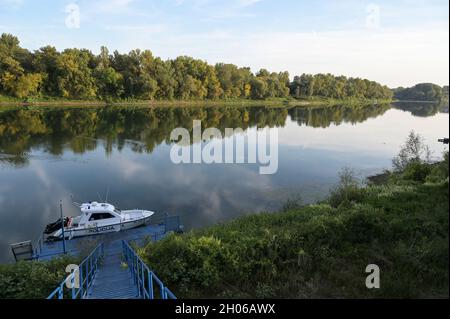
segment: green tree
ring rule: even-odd
[[[58,74],[57,79],[58,89],[63,97],[79,99],[87,98],[88,99],[96,97],[97,89],[93,72],[90,66],[94,57],[92,53],[87,50],[71,49],[67,49],[62,52],[57,61]]]
[[[20,47],[18,38],[9,34],[2,34],[0,38],[0,93],[12,96],[22,97],[40,95],[79,99],[115,99],[119,98],[144,99],[206,99],[249,98],[253,99],[284,98],[290,95],[296,98],[310,98],[314,96],[339,99],[349,98],[382,99],[391,99],[394,93],[387,87],[366,79],[350,78],[328,74],[303,74],[295,77],[291,83],[288,72],[270,72],[263,68],[254,75],[248,67],[238,67],[232,64],[217,63],[214,67],[205,61],[187,56],[181,56],[171,60],[164,61],[154,56],[150,50],[133,50],[126,54],[121,54],[116,51],[111,55],[106,47],[101,47],[98,56],[85,49],[67,49],[60,53],[54,47],[46,46],[32,53]],[[424,100],[445,100],[443,90],[433,84],[421,84],[412,89],[395,89],[396,96],[406,96]]]
[[[253,79],[252,79],[250,84],[251,86],[251,97],[254,99],[261,99],[265,98],[268,90],[268,86],[266,82],[263,79],[259,78],[255,78]]]
[[[0,38],[0,91],[10,95],[22,98],[39,94],[40,85],[44,77],[42,74],[34,73],[25,73],[32,71],[32,54],[19,46],[20,43],[17,37],[9,34],[2,34]]]
[[[421,83],[409,88],[399,88],[394,91],[395,92],[394,97],[400,100],[423,101],[434,101],[439,102],[443,98],[444,94],[443,88],[435,84],[429,83]]]
[[[14,93],[16,97],[23,98],[28,97],[35,96],[39,94],[39,89],[44,77],[40,74],[34,73],[36,74],[25,74],[18,78],[14,88]]]
[[[41,86],[43,93],[49,96],[60,96],[60,91],[58,85],[58,61],[60,54],[55,47],[49,46],[44,47],[34,52],[33,68],[38,72],[45,75],[43,82]]]
[[[399,153],[393,160],[393,164],[395,171],[399,172],[405,170],[409,165],[413,163],[417,163],[422,164],[430,162],[430,155],[431,155],[429,147],[424,143],[423,137],[411,130],[407,139],[401,149]]]

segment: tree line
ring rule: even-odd
[[[419,83],[412,87],[407,88],[399,87],[394,90],[394,97],[399,100],[420,101],[425,101],[440,102],[444,100],[448,101],[448,86],[441,87],[438,85],[431,83]]]
[[[22,98],[37,97],[58,97],[70,99],[96,99],[115,100],[122,99],[165,100],[178,99],[183,100],[228,99],[238,98],[251,99],[284,98],[290,97],[299,98],[323,97],[341,99],[345,98],[390,99],[393,93],[389,88],[378,83],[364,79],[324,74],[295,76],[291,83],[289,72],[273,72],[263,69],[254,74],[248,67],[239,67],[232,64],[218,63],[212,66],[205,61],[187,56],[180,56],[174,59],[165,60],[154,56],[150,50],[133,50],[126,54],[122,54],[117,51],[110,53],[106,47],[102,47],[98,56],[86,49],[66,49],[60,52],[54,46],[46,46],[32,52],[20,46],[19,39],[11,34],[2,34],[0,38],[0,95]]]

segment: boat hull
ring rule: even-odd
[[[64,235],[66,239],[72,239],[70,238],[89,236],[110,233],[124,231],[145,225],[149,222],[151,216],[150,216],[137,220],[124,221],[118,224],[110,225],[99,226],[84,228],[64,228]],[[58,230],[51,238],[53,240],[62,239],[62,230]]]

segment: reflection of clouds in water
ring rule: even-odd
[[[21,172],[20,176],[17,176],[18,170],[15,176],[5,176],[5,180],[14,179],[22,180],[19,196],[18,190],[11,187],[2,186],[0,189],[0,252],[1,260],[7,260],[12,261],[12,256],[9,247],[10,243],[28,240],[33,240],[33,245],[46,224],[52,221],[59,216],[59,200],[63,198],[63,204],[66,208],[70,203],[67,198],[69,193],[56,177],[52,176],[52,170],[47,167],[40,161],[32,161],[27,169]]]
[[[51,184],[50,178],[49,177],[47,173],[42,167],[39,163],[35,162],[34,163],[30,165],[31,170],[35,170],[34,171],[39,180],[44,184],[45,188],[50,188]]]
[[[45,204],[44,209],[45,214],[42,214],[43,219],[44,223],[48,223],[52,217],[59,215],[59,201],[62,200],[63,206],[67,207],[71,200],[67,200],[70,195],[70,191],[62,184],[60,179],[56,176],[51,175],[53,171],[43,166],[41,162],[37,161],[31,163],[30,168],[36,175],[41,183],[42,184],[37,186],[38,191],[34,192],[40,202]]]
[[[152,176],[151,175],[151,170],[146,166],[135,161],[125,158],[121,157],[118,161],[115,161],[115,165],[117,166],[117,170],[123,175],[123,178],[127,180],[135,178],[139,176],[143,176],[144,175],[148,177]]]
[[[209,193],[207,198],[205,198],[207,202],[203,202],[200,207],[201,213],[202,211],[203,216],[207,216],[213,219],[217,217],[217,213],[221,211],[220,210],[222,206],[222,199],[220,194],[216,191]]]
[[[169,154],[169,146],[156,150],[152,155],[152,161],[147,154],[133,154],[131,158],[125,160],[120,156],[113,156],[108,163],[109,170],[103,174],[114,176],[117,183],[128,183],[132,198],[125,199],[121,202],[120,198],[124,195],[121,186],[119,195],[118,190],[113,184],[114,194],[118,195],[118,204],[124,205],[125,203],[142,202],[142,197],[146,197],[150,205],[159,204],[159,209],[181,215],[186,226],[198,227],[239,216],[243,213],[247,213],[264,210],[268,205],[267,201],[261,199],[261,194],[266,193],[274,188],[270,178],[259,174],[257,169],[251,169],[248,165],[224,164],[199,165],[193,164],[171,164]],[[153,207],[144,207],[151,209],[157,209]],[[154,158],[160,159],[156,162]]]
[[[291,119],[286,122],[286,126],[279,130],[279,145],[294,146],[311,149],[353,153],[360,153],[374,155],[382,154],[391,158],[397,154],[412,128],[424,138],[426,143],[441,156],[441,145],[436,142],[439,135],[448,136],[448,115],[444,114],[438,114],[428,117],[418,118],[396,109],[390,109],[381,116],[370,118],[363,122],[355,124],[353,123],[342,123],[339,125],[332,124],[326,128],[319,128],[308,126],[300,126]]]
[[[2,203],[6,200],[5,199],[4,193],[5,194],[13,188],[11,186],[1,185],[0,186],[0,208],[2,207]]]
[[[220,172],[225,166],[216,167],[208,166],[208,172],[199,175],[199,172],[188,170],[183,171],[183,175],[194,181],[187,189],[187,197],[180,197],[172,204],[179,205],[192,205],[192,199],[196,206],[196,218],[202,219],[196,224],[208,224],[238,216],[243,212],[250,212],[263,210],[266,205],[266,201],[261,196],[262,193],[269,189],[273,188],[271,181],[268,177],[259,175],[256,170],[253,171],[240,165],[228,164],[226,172]],[[182,175],[178,172],[177,176]],[[213,179],[209,178],[214,175]]]

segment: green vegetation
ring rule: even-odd
[[[139,249],[139,253],[158,275],[179,297],[190,298],[228,297],[233,298],[265,298],[269,297],[288,298],[416,298],[429,297],[448,298],[449,237],[448,228],[449,211],[448,196],[448,151],[445,155],[444,161],[437,164],[431,164],[421,157],[414,156],[422,147],[415,134],[411,135],[400,154],[400,158],[409,158],[410,162],[403,162],[405,170],[386,173],[383,181],[362,186],[348,169],[341,173],[340,182],[331,193],[329,199],[321,203],[303,207],[297,203],[286,205],[282,212],[274,214],[261,214],[241,218],[231,222],[199,230],[195,230],[182,235],[173,234],[158,243],[150,243]],[[381,270],[381,288],[370,290],[365,287],[365,269],[368,264],[377,264]]]
[[[107,48],[102,47],[99,56],[86,49],[69,49],[59,52],[53,47],[47,46],[33,52],[20,47],[18,38],[9,34],[2,34],[0,38],[0,102],[6,99],[1,95],[21,101],[33,102],[56,98],[62,98],[67,100],[94,101],[102,100],[107,102],[137,100],[154,101],[178,100],[187,101],[219,100],[224,101],[239,99],[260,101],[274,98],[289,99],[292,104],[292,97],[309,100],[314,97],[325,99],[389,100],[393,97],[391,90],[375,82],[363,79],[325,74],[296,76],[291,84],[288,72],[272,72],[262,69],[254,75],[248,67],[238,67],[232,64],[219,63],[213,66],[204,61],[185,56],[165,61],[155,56],[148,50],[142,51],[137,49],[123,55],[116,51],[111,55]]]
[[[392,98],[392,91],[385,86],[382,86],[376,82],[358,78],[348,78],[344,76],[334,76],[330,74],[319,74],[315,75],[307,74],[302,74],[304,75],[294,77],[294,81],[290,85],[290,89],[291,95],[297,98],[306,98],[317,97],[337,99],[366,99],[389,100]]]
[[[418,164],[419,166],[422,165],[429,164],[430,162],[431,151],[427,145],[425,145],[422,137],[413,131],[411,131],[404,145],[401,149],[398,155],[392,161],[395,172],[401,172],[407,170],[409,166]]]
[[[66,266],[70,264],[78,264],[80,259],[68,256],[59,258],[46,262],[32,261],[21,261],[15,264],[0,265],[0,299],[42,299],[47,297],[64,279],[68,275],[65,271]]]
[[[401,87],[394,90],[394,98],[400,100],[416,101],[420,101],[441,102],[442,100],[446,100],[448,104],[448,86],[444,87],[441,87],[435,84],[429,83],[421,83],[409,88],[405,88]]]

